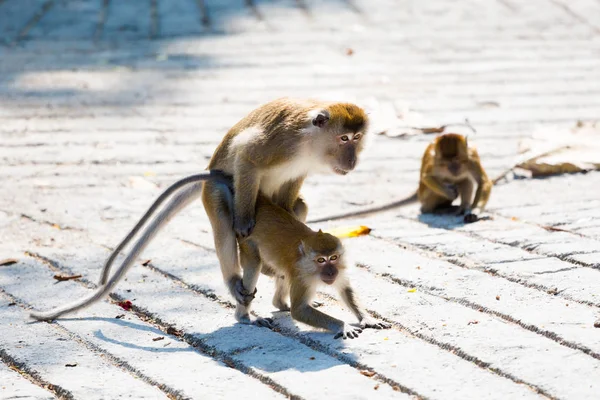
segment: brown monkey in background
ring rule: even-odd
[[[470,147],[465,136],[453,133],[448,133],[436,137],[423,153],[418,190],[409,197],[383,205],[338,215],[311,220],[310,223],[364,216],[402,207],[420,201],[422,213],[439,213],[451,210],[452,202],[460,196],[460,205],[455,212],[464,216],[465,223],[474,222],[479,218],[471,211],[478,207],[481,213],[484,209],[490,195],[493,184],[483,168],[477,151],[474,147]],[[473,197],[473,189],[476,184],[475,194]]]
[[[284,98],[268,103],[253,111],[232,127],[217,148],[208,166],[213,176],[218,170],[218,177],[194,176],[182,179],[171,186],[161,195],[111,255],[104,266],[98,290],[89,298],[43,313],[32,313],[32,317],[39,320],[55,319],[61,315],[82,309],[105,296],[118,282],[152,239],[168,221],[201,194],[203,202],[212,226],[216,250],[225,282],[238,303],[248,305],[254,298],[257,274],[246,267],[242,278],[238,257],[237,237],[243,238],[251,233],[255,223],[256,198],[260,193],[302,221],[306,218],[307,206],[299,195],[301,186],[308,173],[330,171],[344,175],[355,168],[364,145],[363,138],[368,126],[367,116],[361,108],[351,103],[327,103],[310,100],[295,100]],[[110,269],[119,252],[128,244],[153,214],[171,195],[173,196],[144,231],[113,276],[109,279]],[[237,313],[240,322],[270,326],[270,320],[261,318],[252,319],[249,314]],[[254,256],[246,246],[240,246],[241,265],[251,263]],[[222,176],[233,176],[233,186],[228,185]]]

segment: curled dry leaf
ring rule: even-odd
[[[373,377],[376,373],[376,372],[368,370],[361,370],[360,373],[365,376],[369,377]]]
[[[9,266],[14,264],[18,262],[18,260],[13,258],[10,258],[6,259],[0,260],[0,266]]]
[[[117,319],[121,319],[125,317],[125,314],[120,314],[115,317]]]
[[[68,363],[64,365],[67,367],[75,367],[79,364],[75,363]]]
[[[130,311],[132,307],[132,302],[129,300],[125,300],[117,303],[120,307],[127,311]]]
[[[473,321],[469,321],[468,324],[468,325],[472,325],[472,324],[474,325],[479,323],[479,321],[475,320],[471,320]]]
[[[169,334],[177,337],[181,337],[183,336],[183,332],[171,326],[167,328],[167,334]]]
[[[339,238],[355,237],[364,235],[368,235],[371,231],[369,227],[360,225],[362,226],[340,227],[334,228],[324,231],[330,234]]]
[[[151,263],[151,259],[149,259],[143,262],[142,263],[143,266],[147,266]]]
[[[54,275],[53,278],[58,281],[65,281],[77,279],[82,277],[82,275],[69,275],[71,276],[56,274],[58,275]]]
[[[164,340],[164,336],[158,336],[160,337],[156,337],[151,340],[153,341],[157,342],[156,341]]]
[[[600,320],[598,320],[594,323],[594,327],[596,328],[600,328]]]

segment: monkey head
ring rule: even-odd
[[[435,143],[435,151],[436,165],[445,170],[451,177],[460,177],[467,173],[468,169],[468,151],[467,140],[463,135],[452,133],[448,133],[437,137]]]
[[[332,234],[324,233],[320,229],[315,235],[303,239],[300,244],[299,249],[303,258],[302,268],[305,273],[319,279],[324,283],[328,285],[334,284],[341,270],[345,268],[343,257],[344,250],[340,240]]]
[[[353,170],[357,164],[359,155],[364,147],[364,136],[366,133],[368,125],[368,118],[365,112],[359,107],[353,104],[347,103],[335,103],[324,109],[318,111],[316,115],[312,118],[312,125],[318,129],[316,145],[318,149],[325,152],[325,158],[326,162],[336,174],[344,175]]]

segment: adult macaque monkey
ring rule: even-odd
[[[175,183],[162,194],[111,255],[105,264],[97,293],[89,298],[46,313],[33,313],[31,317],[42,320],[54,319],[66,313],[84,308],[106,295],[117,283],[151,240],[165,224],[183,208],[202,193],[202,199],[213,229],[216,249],[225,282],[238,303],[247,304],[254,298],[254,283],[249,290],[243,283],[238,258],[237,237],[243,238],[249,235],[254,227],[256,199],[260,193],[302,221],[307,217],[307,206],[298,194],[307,174],[327,170],[344,175],[355,168],[364,145],[363,137],[367,130],[368,118],[362,109],[351,103],[326,103],[310,100],[295,100],[284,98],[268,103],[253,111],[231,128],[216,150],[208,166],[212,173],[219,170],[219,175],[233,175],[233,188],[216,179],[209,179],[202,185],[204,178],[190,177]],[[119,252],[128,244],[163,202],[174,195],[144,231],[112,278],[108,279],[111,266]],[[240,258],[243,266],[250,261],[252,256],[245,246],[240,246]],[[239,321],[270,326],[270,321],[260,318],[251,320],[249,316]]]
[[[420,201],[422,213],[439,213],[451,210],[452,202],[460,196],[460,205],[455,212],[460,215],[464,215],[464,222],[474,222],[479,218],[471,212],[478,207],[480,212],[482,212],[489,198],[493,184],[481,164],[477,150],[473,147],[469,147],[465,136],[453,133],[447,133],[437,137],[427,147],[422,158],[419,186],[416,192],[406,198],[376,207],[313,220],[308,222],[320,222],[368,215],[402,207]],[[475,195],[473,197],[473,190],[476,185]]]
[[[282,311],[290,310],[293,318],[309,325],[334,332],[336,338],[355,338],[365,328],[385,329],[390,328],[390,324],[375,320],[360,306],[346,274],[347,264],[342,244],[336,236],[319,231],[315,232],[294,217],[284,209],[273,204],[260,194],[256,204],[256,223],[250,236],[240,240],[240,248],[246,255],[247,259],[243,265],[244,271],[243,284],[246,289],[253,290],[262,267],[265,274],[274,276],[276,283],[276,291],[272,303]],[[359,321],[360,327],[356,328],[315,309],[311,304],[318,285],[324,283],[336,287],[342,299]],[[236,318],[242,321],[249,319],[249,303],[237,303]]]
[[[257,196],[261,194],[285,210],[293,214],[301,221],[306,221],[307,207],[298,193],[307,175],[314,172],[331,171],[343,175],[354,169],[364,145],[363,137],[367,131],[368,120],[364,111],[356,105],[348,103],[328,103],[279,99],[264,105],[253,111],[230,130],[216,150],[209,164],[209,169],[221,170],[233,176],[234,185],[233,210],[230,206],[232,194],[221,186],[207,181],[201,196],[213,229],[216,250],[221,266],[223,277],[231,293],[240,304],[248,304],[254,296],[255,285],[242,280],[238,258],[236,234],[241,239],[251,234],[256,222],[255,212]],[[247,246],[240,246],[240,262],[244,267],[253,261],[254,256]],[[259,318],[253,322],[249,316],[239,321],[264,325],[270,324]],[[244,278],[248,269],[244,268]]]

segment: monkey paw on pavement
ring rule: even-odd
[[[354,327],[347,324],[344,324],[342,328],[334,337],[334,339],[342,338],[345,339],[349,338],[352,339],[357,338],[362,331],[362,328]]]
[[[364,329],[368,328],[375,329],[387,329],[391,328],[391,324],[383,321],[379,321],[371,318],[363,318],[360,322],[360,326]]]

